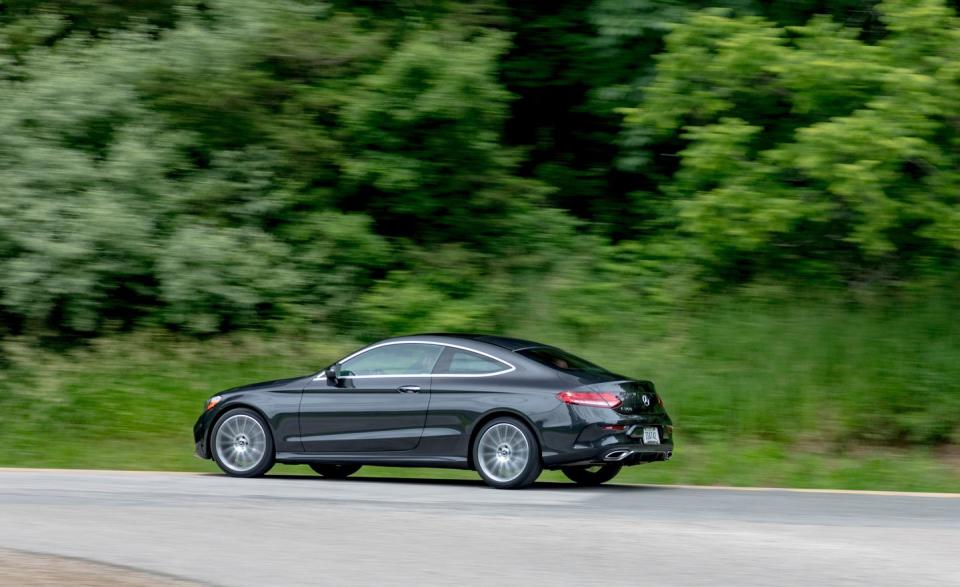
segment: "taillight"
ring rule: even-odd
[[[615,393],[601,392],[590,392],[562,391],[555,396],[565,404],[607,408],[615,408],[623,403],[621,397]]]

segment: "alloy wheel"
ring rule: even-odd
[[[500,422],[486,429],[479,441],[478,452],[478,464],[486,476],[499,483],[507,483],[513,481],[523,473],[526,468],[531,455],[530,445],[524,433],[516,426],[507,422]]]
[[[215,446],[219,460],[235,471],[241,473],[249,471],[261,463],[267,450],[267,437],[262,425],[254,418],[246,414],[237,414],[228,417],[219,427],[215,441]]]

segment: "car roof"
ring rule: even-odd
[[[544,347],[551,346],[536,342],[522,339],[491,335],[470,333],[425,333],[423,334],[398,337],[398,339],[415,338],[432,338],[447,339],[451,342],[455,340],[480,342],[494,345],[511,351],[515,351],[535,347]]]

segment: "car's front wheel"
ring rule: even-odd
[[[310,464],[309,466],[318,474],[325,478],[338,479],[344,479],[356,472],[361,468],[361,465],[347,465],[325,464]]]
[[[542,470],[539,447],[536,437],[528,427],[517,419],[506,417],[496,418],[485,424],[476,438],[473,449],[473,461],[476,469],[487,484],[495,488],[505,489],[522,488],[533,484]]]
[[[562,468],[563,473],[572,481],[579,485],[586,486],[596,486],[606,482],[614,478],[621,470],[621,465],[613,464],[600,465],[587,467],[566,467]]]
[[[254,477],[263,475],[274,465],[275,457],[272,435],[267,424],[260,415],[249,409],[241,408],[227,412],[217,422],[212,432],[213,457],[218,466],[229,475],[239,477]]]

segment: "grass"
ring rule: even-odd
[[[647,315],[585,338],[571,338],[539,326],[535,315],[513,333],[560,344],[618,371],[656,380],[678,427],[678,445],[674,461],[628,468],[617,478],[623,482],[704,484],[932,491],[960,491],[960,459],[956,458],[960,426],[960,326],[952,310],[935,302],[911,305],[909,312],[817,302],[786,304],[742,301],[702,307],[685,315],[652,319]],[[328,343],[338,337],[299,335],[267,338],[235,337],[198,341],[155,332],[108,337],[68,353],[41,352],[31,345],[8,343],[4,348],[5,369],[0,370],[0,466],[21,466],[214,471],[213,464],[192,457],[192,426],[205,398],[219,390],[243,383],[312,372],[357,345]],[[399,477],[420,476],[477,479],[472,471],[363,468],[362,475]],[[277,471],[309,471],[304,467],[278,467]],[[561,480],[560,473],[549,472],[543,478]]]

